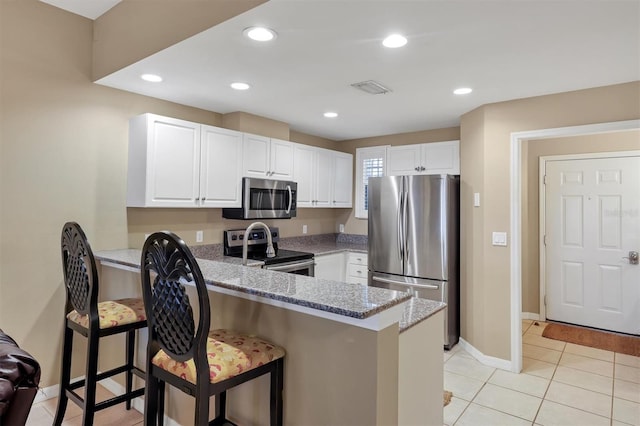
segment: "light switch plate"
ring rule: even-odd
[[[492,235],[492,245],[497,246],[507,246],[507,233],[505,232],[493,232]]]
[[[196,242],[202,242],[203,240],[203,232],[202,230],[198,230],[197,232],[196,230]]]
[[[340,233],[344,233],[345,232],[345,228],[344,224],[339,224],[339,231]]]
[[[475,194],[474,192],[474,207],[479,207],[480,205],[480,193],[476,192]]]
[[[305,234],[307,234],[307,225],[303,225],[302,229],[302,233]]]

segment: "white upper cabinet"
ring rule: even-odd
[[[452,174],[456,175],[460,174],[459,146],[459,140],[442,142],[397,146],[392,146],[387,148],[387,162],[386,175],[435,174]]]
[[[333,197],[332,201],[333,207],[348,208],[352,208],[353,186],[353,155],[351,154],[334,151],[332,156],[333,158]]]
[[[294,159],[294,146],[291,142],[245,133],[243,140],[243,176],[283,180],[292,180],[293,176]]]
[[[332,207],[348,208],[352,206],[352,182],[353,158],[351,154],[303,145],[295,144],[294,153],[294,180],[298,183],[297,202],[297,207],[334,208]]]
[[[127,185],[127,207],[240,207],[240,195],[241,133],[152,114],[144,114],[130,119],[129,144],[129,157]]]
[[[316,164],[315,165],[317,148],[310,146],[299,144],[294,144],[294,174],[293,179],[297,184],[297,207],[313,207],[313,202],[315,199],[315,188],[316,176],[315,172]]]
[[[200,204],[204,207],[241,207],[242,183],[242,170],[243,134],[236,131],[203,125],[201,132]]]

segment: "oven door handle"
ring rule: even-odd
[[[291,187],[290,185],[286,185],[286,187],[288,191],[289,199],[288,206],[286,210],[286,213],[289,214],[291,210],[292,204],[292,192]]]
[[[301,267],[310,266],[315,264],[315,263],[314,259],[302,262],[291,262],[284,265],[265,265],[264,268],[270,270],[279,271],[298,268]]]

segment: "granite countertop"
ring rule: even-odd
[[[206,282],[209,285],[317,310],[357,319],[366,319],[411,299],[408,294],[391,290],[333,281],[249,267],[243,267],[233,258],[224,258],[224,261],[197,259]],[[95,252],[96,259],[139,270],[141,252],[138,248]]]
[[[430,300],[412,297],[409,302],[405,304],[405,308],[402,319],[399,324],[399,328],[400,334],[419,323],[427,319],[438,312],[446,308],[446,303]]]
[[[291,250],[304,251],[314,253],[314,255],[321,255],[335,253],[343,251],[350,251],[363,253],[367,253],[368,249],[366,236],[345,234],[322,234],[318,235],[296,237],[280,238],[279,247],[285,248]]]

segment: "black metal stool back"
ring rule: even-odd
[[[74,309],[83,315],[88,315],[92,318],[96,318],[96,328],[97,324],[98,279],[95,259],[85,233],[76,222],[68,222],[63,227],[61,238],[61,250],[65,288],[67,293],[65,315]]]
[[[63,345],[60,386],[60,390],[54,425],[60,425],[63,421],[69,398],[83,409],[83,425],[92,426],[95,412],[125,401],[127,411],[131,408],[133,399],[144,394],[144,388],[133,390],[133,374],[144,379],[145,373],[134,365],[135,339],[135,331],[147,326],[140,299],[120,299],[108,302],[104,305],[98,302],[99,284],[95,259],[86,235],[80,226],[74,222],[64,223],[61,236],[61,249],[64,283],[66,294]],[[99,338],[120,333],[126,333],[126,361],[124,365],[98,373]],[[87,338],[87,354],[84,379],[71,382],[71,371],[73,339],[74,331]],[[126,374],[125,392],[108,400],[96,403],[96,388],[99,381],[122,373]],[[128,312],[128,317],[106,324],[101,324],[100,314],[104,316],[115,311],[107,307],[112,305]],[[75,390],[85,387],[84,398]]]
[[[147,239],[142,250],[142,275],[143,297],[149,325],[149,340],[154,354],[160,348],[172,358],[178,361],[194,360],[199,378],[207,384],[209,380],[208,365],[205,351],[210,324],[210,310],[207,290],[201,271],[190,250],[178,236],[169,232],[156,232]],[[193,310],[183,282],[187,282],[196,286],[198,298],[199,318],[196,329]],[[151,272],[155,272],[155,278],[151,283]]]

